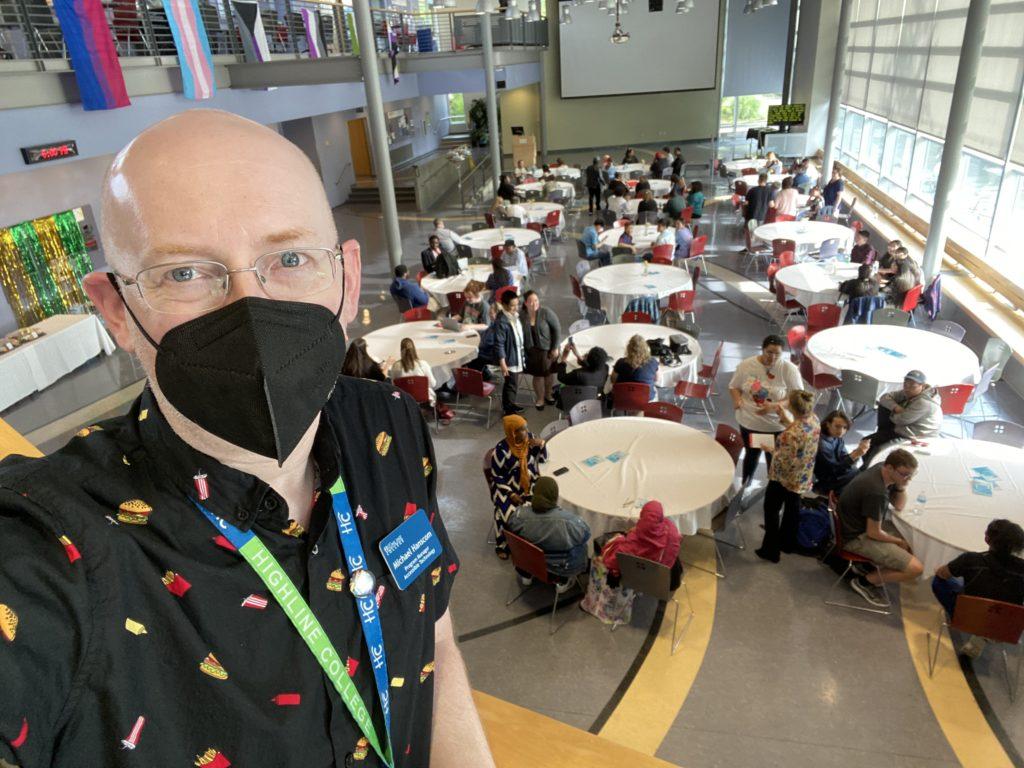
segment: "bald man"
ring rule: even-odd
[[[143,132],[116,156],[105,179],[101,222],[110,271],[87,276],[86,289],[121,348],[139,357],[148,385],[127,415],[83,429],[65,448],[43,459],[10,458],[0,465],[0,766],[404,766],[493,766],[452,631],[448,601],[458,562],[437,509],[435,460],[430,438],[415,402],[389,385],[339,376],[345,346],[344,327],[358,311],[360,254],[354,241],[342,246],[318,175],[301,151],[266,127],[214,110],[195,110],[170,118]]]

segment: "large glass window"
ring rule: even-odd
[[[987,160],[976,154],[964,152],[961,158],[958,181],[951,208],[953,218],[973,233],[987,239],[992,221],[1002,173],[1001,164]]]
[[[1003,186],[990,244],[989,259],[1018,283],[1024,283],[1024,265],[1019,258],[1020,243],[1019,222],[1024,220],[1024,170],[1015,167],[1008,170]]]
[[[914,145],[914,134],[890,125],[886,135],[882,164],[882,175],[897,187],[905,190],[908,184]]]
[[[841,146],[848,162],[854,170],[859,170],[860,166],[859,159],[864,120],[864,116],[860,113],[849,111],[843,126]]]
[[[462,93],[454,93],[447,96],[449,112],[450,122],[453,127],[465,127],[466,123],[466,118],[464,96]]]
[[[929,205],[933,202],[935,189],[941,163],[942,143],[922,136],[917,139],[912,167],[910,193],[921,201]]]
[[[865,139],[862,157],[863,163],[876,171],[880,171],[885,143],[886,127],[883,122],[869,118],[866,122],[865,129]]]

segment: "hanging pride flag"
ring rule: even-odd
[[[163,0],[163,6],[174,40],[181,70],[184,96],[189,99],[202,100],[211,98],[216,90],[211,53],[205,28],[196,0]]]
[[[302,19],[310,58],[316,59],[324,57],[324,46],[321,35],[320,24],[318,13],[314,10],[306,8],[301,8],[300,12]]]
[[[232,5],[244,31],[240,32],[246,59],[251,62],[263,62],[270,61],[271,57],[260,10],[258,4],[250,0],[232,0]]]
[[[53,0],[53,5],[72,63],[83,107],[87,110],[114,109],[130,105],[120,65],[102,4],[100,0]]]

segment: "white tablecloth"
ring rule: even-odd
[[[728,161],[721,161],[721,165],[723,165],[729,173],[739,175],[744,170],[751,168],[759,170],[764,166],[764,158],[742,158]]]
[[[517,195],[521,197],[525,197],[527,193],[536,194],[543,194],[544,182],[529,182],[517,184],[514,188]],[[558,189],[564,192],[571,198],[575,196],[575,187],[572,183],[565,181],[554,182]]]
[[[968,347],[940,334],[908,327],[857,324],[840,326],[818,332],[807,343],[806,352],[812,359],[814,372],[838,375],[841,369],[853,370],[876,378],[881,382],[880,392],[901,387],[906,373],[915,369],[923,371],[929,383],[936,386],[975,382],[978,374],[979,358]]]
[[[739,176],[733,181],[742,181],[746,183],[749,188],[757,186],[759,182],[759,174]],[[781,184],[782,179],[791,174],[768,174],[767,183],[770,184]]]
[[[624,214],[629,216],[635,220],[639,218],[638,208],[641,201],[639,198],[633,198],[625,201],[625,207]],[[664,206],[665,200],[654,200],[658,205],[660,211]]]
[[[447,305],[447,293],[463,291],[470,280],[475,280],[485,284],[493,270],[491,264],[473,264],[463,268],[459,275],[441,279],[433,276],[425,276],[421,282],[421,287],[434,298],[442,306]],[[512,275],[517,285],[521,280],[521,276],[516,268],[507,268]]]
[[[688,270],[659,264],[617,264],[590,270],[584,275],[583,282],[599,291],[602,295],[602,306],[610,321],[614,322],[619,319],[632,299],[644,296],[656,296],[660,299],[667,297],[675,292],[692,288],[692,282]],[[648,266],[647,275],[643,273]]]
[[[116,345],[95,315],[57,315],[44,319],[32,327],[43,332],[45,336],[0,356],[0,412],[24,398],[44,389],[101,353],[112,354]]]
[[[515,240],[517,247],[525,249],[528,244],[542,238],[539,233],[526,228],[501,227],[480,229],[460,236],[463,243],[472,249],[474,257],[483,257],[490,259],[492,245],[503,245],[506,239],[511,238]]]
[[[419,321],[388,326],[369,333],[364,337],[371,357],[382,363],[388,356],[398,360],[400,356],[400,343],[403,338],[412,338],[419,357],[431,366],[437,385],[441,386],[452,377],[452,369],[477,357],[480,338],[476,331],[465,329],[459,332],[446,331],[436,321]]]
[[[666,197],[671,190],[671,181],[668,179],[648,179],[649,186],[655,198]],[[631,189],[635,189],[636,183],[632,182],[626,182]]]
[[[860,264],[832,261],[826,262],[804,262],[780,269],[775,276],[775,280],[784,286],[787,294],[806,307],[816,303],[837,303],[839,296],[838,287],[841,282],[857,277]]]
[[[763,224],[755,229],[754,237],[768,243],[779,238],[793,240],[797,245],[797,250],[812,250],[820,248],[821,243],[829,239],[840,238],[840,248],[849,252],[852,242],[853,230],[843,225],[830,222],[808,221],[800,221],[786,221]]]
[[[908,487],[908,498],[904,511],[894,514],[894,522],[924,565],[924,578],[930,579],[935,569],[966,551],[985,551],[984,531],[991,519],[1006,518],[1024,526],[1024,451],[1004,445],[982,441],[947,439],[928,439],[923,446],[901,445],[916,455],[920,467]],[[990,496],[975,494],[972,489],[972,472],[976,467],[987,467],[996,473],[998,486]],[[883,461],[890,449],[878,454],[875,463]]]
[[[650,168],[649,164],[639,163],[631,163],[622,165],[613,164],[617,179],[619,176],[625,177],[633,173],[642,173],[648,176]]]
[[[651,249],[654,240],[658,234],[656,225],[651,224],[645,225],[635,224],[632,229],[633,245],[640,251]],[[622,227],[614,226],[604,231],[599,237],[599,242],[609,248],[617,245],[624,231]]]
[[[523,220],[523,224],[535,223],[544,224],[549,213],[556,210],[560,212],[559,224],[555,231],[555,235],[560,235],[565,223],[565,213],[563,204],[539,201],[537,202],[529,202],[521,204],[521,206],[527,214]]]
[[[691,354],[682,357],[679,365],[670,367],[659,365],[657,380],[657,387],[672,388],[681,380],[697,381],[697,370],[701,360],[701,348],[697,340],[690,336],[666,327],[652,324],[614,323],[601,326],[593,326],[573,335],[574,344],[581,357],[585,357],[588,351],[595,346],[601,346],[610,356],[609,366],[613,365],[615,360],[623,356],[629,339],[637,333],[646,339],[662,338],[667,345],[671,335],[679,334],[686,337]],[[571,355],[568,360],[570,370],[575,367],[575,360]]]
[[[557,178],[561,178],[573,180],[580,178],[582,173],[580,169],[569,165],[563,165],[550,168],[551,175]]]
[[[659,419],[635,417],[615,417],[592,421],[568,428],[550,439],[547,444],[549,459],[542,468],[542,474],[550,475],[563,466],[570,470],[557,477],[561,505],[578,513],[585,519],[595,537],[609,531],[629,529],[637,522],[641,507],[649,500],[661,501],[666,515],[684,535],[693,535],[700,529],[709,528],[713,517],[722,510],[733,492],[734,464],[726,451],[708,435],[686,426]],[[618,462],[608,461],[607,456],[620,452],[626,455]],[[584,461],[596,455],[603,458],[591,468]]]

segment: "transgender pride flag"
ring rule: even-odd
[[[163,0],[163,6],[175,43],[181,70],[184,96],[189,99],[202,100],[211,98],[216,90],[211,53],[205,28],[197,5],[196,0]]]
[[[83,106],[87,110],[113,109],[130,105],[120,65],[102,4],[99,0],[53,0],[53,9],[57,16],[70,56]]]

